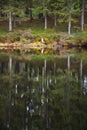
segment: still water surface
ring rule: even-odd
[[[8,58],[4,59],[0,59],[0,130],[87,130],[87,59],[82,60],[81,58],[72,57],[68,56],[65,58],[57,58],[54,60],[38,60],[24,61],[20,61],[9,56]]]

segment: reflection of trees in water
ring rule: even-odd
[[[32,64],[26,63],[21,61],[21,62],[9,59],[10,64],[6,63],[7,64],[1,68],[3,68],[3,72],[1,72],[0,83],[1,81],[0,88],[0,130],[4,129],[15,130],[45,130],[43,129],[56,130],[82,130],[87,128],[86,121],[87,123],[87,109],[86,111],[87,105],[87,94],[85,91],[85,95],[80,91],[84,91],[85,90],[80,87],[79,76],[74,71],[72,72],[69,70],[65,70],[58,69],[57,64],[56,62],[53,63],[49,65],[46,60],[42,63],[41,62],[41,66],[36,66]],[[6,69],[9,64],[10,69],[8,68],[6,72]],[[81,80],[83,80],[82,75],[81,75],[80,76]],[[80,67],[82,67],[82,62],[81,60]],[[10,77],[8,77],[9,72],[10,73]],[[0,62],[0,67],[2,66]],[[82,73],[82,69],[81,71],[80,75]],[[84,81],[85,83],[85,78]]]

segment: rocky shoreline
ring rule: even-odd
[[[0,50],[8,50],[13,51],[20,50],[18,51],[24,50],[25,52],[33,50],[38,52],[39,50],[39,53],[44,53],[44,50],[46,50],[46,54],[47,53],[52,50],[56,51],[60,51],[62,49],[60,48],[65,48],[80,47],[85,47],[86,49],[87,45],[87,37],[70,37],[65,33],[61,33],[61,34],[57,36],[52,39],[45,37],[37,37],[33,35],[32,35],[28,32],[18,32],[16,33],[12,33],[4,37],[1,37],[0,40]]]

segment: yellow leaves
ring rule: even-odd
[[[42,44],[41,41],[35,41],[36,44]]]
[[[47,38],[45,38],[45,40],[46,44],[50,44],[50,40]]]
[[[50,44],[50,40],[46,37],[40,37],[42,38],[37,38],[35,42],[37,43],[41,43],[46,44],[44,45]]]
[[[38,52],[41,53],[42,53],[42,49],[43,51],[43,53],[46,54],[49,52],[49,49],[47,49],[48,44],[50,44],[50,40],[49,39],[45,37],[40,37],[42,38],[38,38],[31,44],[33,45],[33,49],[38,53]]]

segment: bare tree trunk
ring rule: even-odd
[[[82,0],[82,6],[81,19],[81,30],[84,31],[84,16],[85,4],[85,0]]]
[[[70,37],[71,33],[71,19],[72,15],[71,17],[72,7],[72,0],[68,0],[67,3],[67,7],[69,12],[67,13],[69,13],[68,20],[68,34]]]
[[[68,23],[68,31],[69,37],[71,35],[71,15]]]
[[[12,19],[11,10],[9,13],[9,31],[12,31]]]
[[[30,10],[30,18],[31,22],[33,19],[32,14],[32,10]]]
[[[13,26],[16,27],[16,17],[14,15],[13,20]]]
[[[30,8],[29,10],[30,18],[31,22],[33,18],[32,15],[32,3],[33,5],[32,0],[30,0],[29,4]]]
[[[70,69],[70,55],[68,55],[67,63],[67,67],[69,71]]]
[[[47,29],[47,13],[46,11],[45,18],[45,29]]]
[[[54,25],[56,28],[57,24],[57,15],[55,13],[54,18]]]
[[[81,58],[80,65],[80,79],[82,83],[82,73],[83,65],[82,60]],[[81,84],[81,86],[82,86],[82,85]]]
[[[9,91],[9,106],[8,119],[8,125],[7,123],[8,130],[11,130],[11,104],[12,98],[11,93],[12,95],[11,91],[12,79],[11,80],[12,74],[12,57],[10,55],[9,60],[9,84],[10,82]]]

